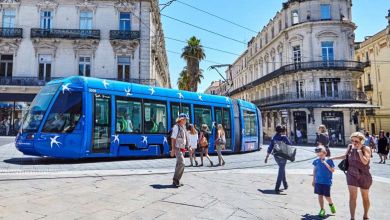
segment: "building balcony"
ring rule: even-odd
[[[0,85],[20,86],[43,86],[47,83],[43,80],[41,80],[37,77],[0,77]]]
[[[110,30],[110,40],[136,40],[140,38],[140,31],[133,31],[115,30]]]
[[[292,73],[304,71],[317,70],[341,70],[356,71],[363,72],[365,67],[370,63],[365,63],[354,61],[334,60],[336,61],[318,61],[302,62],[285,65],[278,69],[254,81],[234,90],[230,92],[230,96],[241,92],[274,79],[281,76]]]
[[[100,30],[74,29],[48,29],[32,28],[31,31],[31,38],[51,38],[72,39],[86,39],[99,40],[100,38]]]
[[[364,87],[364,91],[367,92],[373,92],[373,85],[371,84],[366,85]]]
[[[23,38],[23,29],[21,28],[0,28],[0,38]]]
[[[282,94],[260,99],[253,101],[254,104],[261,107],[279,104],[294,103],[305,103],[310,102],[308,103],[321,102],[338,102],[343,103],[350,102],[367,103],[367,96],[363,92],[351,91],[340,91],[336,93],[331,96],[324,94],[319,91],[307,91],[299,94],[292,92]]]

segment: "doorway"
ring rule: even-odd
[[[110,140],[111,136],[110,132],[111,122],[111,100],[110,96],[106,95],[99,94],[95,94],[94,97],[93,120],[93,142],[92,153],[110,153]]]
[[[307,143],[307,115],[305,111],[295,111],[297,112],[293,112],[294,124],[294,137],[295,143],[301,144],[303,143]]]
[[[327,127],[330,138],[331,147],[332,146],[339,145],[343,145],[345,144],[344,131],[344,121],[343,112],[339,112],[331,111],[329,112],[322,112],[322,124],[326,126]]]

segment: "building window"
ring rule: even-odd
[[[50,11],[41,11],[40,17],[41,15],[40,25],[41,29],[51,29],[52,27],[52,21],[53,17],[52,16],[52,12]]]
[[[331,8],[329,4],[321,4],[320,9],[321,7],[320,11],[321,9],[321,20],[330,20],[331,18]]]
[[[323,42],[321,43],[322,49],[322,59],[324,63],[328,65],[333,63],[334,59],[334,47],[333,42],[327,41],[328,42]]]
[[[265,36],[265,44],[269,43],[268,42],[268,33],[266,31]]]
[[[118,80],[123,81],[129,81],[130,79],[130,57],[118,57],[118,64],[117,68]]]
[[[273,39],[275,35],[275,30],[273,26],[271,29],[271,33],[272,39]]]
[[[15,21],[16,13],[14,9],[4,9],[3,15],[3,19],[2,26],[4,28],[14,28],[15,26]]]
[[[326,98],[332,98],[339,97],[339,87],[340,79],[338,78],[320,78],[320,85],[321,97]]]
[[[119,26],[119,30],[126,31],[130,31],[131,27],[131,23],[130,14],[129,12],[121,12],[120,15]]]
[[[81,11],[80,14],[80,29],[85,30],[91,30],[92,28],[92,12],[90,11]]]
[[[279,30],[280,33],[282,30],[282,20],[279,20],[278,24]]]
[[[0,77],[12,77],[13,65],[13,55],[1,55],[0,60]]]
[[[51,81],[51,68],[52,56],[50,55],[39,55],[38,60],[39,58],[39,63],[38,74],[39,80]]]
[[[275,57],[276,56],[272,57],[272,68],[274,72],[276,69],[276,61]]]
[[[91,74],[91,58],[89,57],[79,57],[79,75],[81,76],[85,76],[89,77]]]
[[[274,96],[278,95],[277,91],[277,89],[278,91],[277,86],[272,86],[272,96]]]
[[[296,90],[297,98],[304,98],[304,81],[296,81]]]
[[[299,14],[297,10],[293,11],[292,12],[292,24],[294,25],[299,23]]]
[[[367,75],[368,83],[368,85],[372,85],[371,76],[371,75],[369,72]]]
[[[295,68],[300,68],[300,64],[302,60],[301,56],[302,56],[300,48],[300,46],[294,46],[293,49],[293,61],[295,65]]]

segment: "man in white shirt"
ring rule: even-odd
[[[298,129],[296,131],[297,140],[298,144],[302,144],[302,140],[303,136],[301,131],[302,130]]]
[[[181,113],[178,118],[172,130],[171,141],[171,145],[172,151],[171,149],[170,156],[172,157],[176,156],[176,162],[175,173],[173,179],[173,184],[176,188],[184,185],[180,184],[180,180],[184,172],[185,165],[184,160],[184,153],[189,143],[188,141],[188,137],[186,129],[186,125],[188,117],[185,113]]]

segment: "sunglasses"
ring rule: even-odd
[[[359,144],[361,142],[358,140],[351,140],[352,143],[355,143]]]

